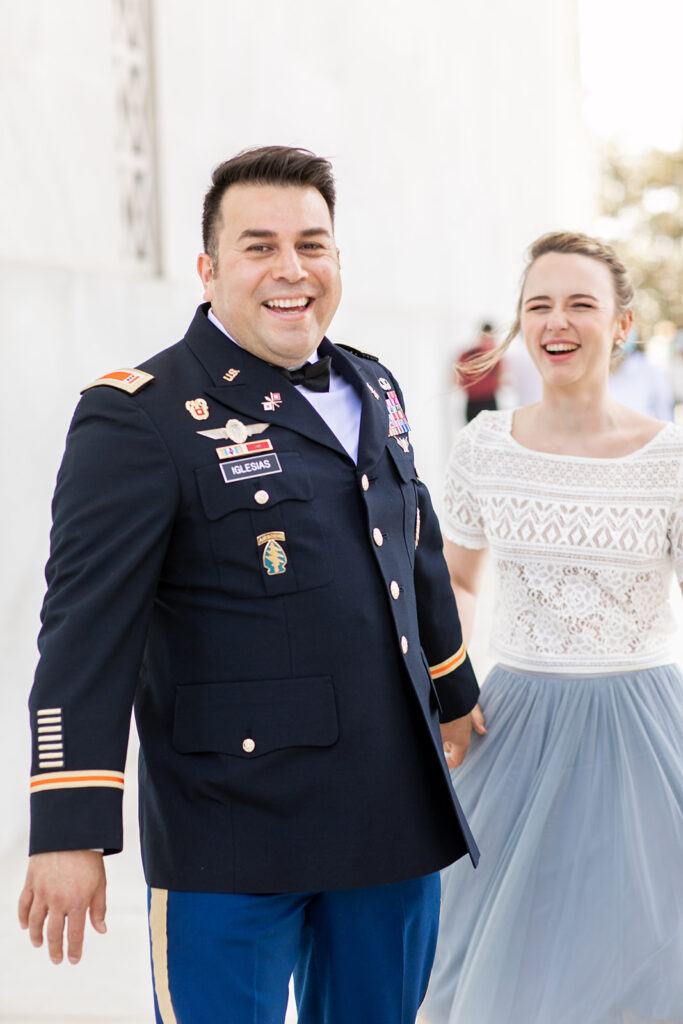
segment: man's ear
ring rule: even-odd
[[[209,254],[203,252],[199,254],[197,261],[197,270],[204,288],[204,293],[203,297],[205,301],[212,301],[213,297],[213,282],[214,278],[213,269],[213,262]]]

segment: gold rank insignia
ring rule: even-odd
[[[284,531],[272,531],[267,533],[262,534],[257,537],[257,543],[259,547],[264,546],[263,559],[263,564],[268,575],[277,575],[286,573],[287,557],[285,552],[279,541],[285,541],[286,537]]]
[[[117,388],[131,394],[136,392],[154,380],[154,376],[144,371],[136,369],[123,368],[106,374],[92,382],[80,391],[83,393],[91,388],[105,385]]]
[[[209,418],[209,408],[207,402],[202,398],[198,398],[193,400],[189,400],[185,402],[185,408],[195,420],[204,420]]]

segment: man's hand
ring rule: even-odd
[[[479,705],[475,705],[471,713],[447,723],[441,723],[441,732],[445,756],[449,768],[454,768],[463,762],[468,749],[472,730],[481,735],[485,735],[486,731],[484,717]]]
[[[36,854],[30,857],[26,881],[20,897],[18,910],[21,927],[29,930],[31,942],[36,948],[43,944],[43,926],[47,917],[46,934],[50,959],[58,964],[63,960],[63,935],[66,918],[69,962],[77,964],[81,957],[85,926],[86,912],[89,908],[92,926],[99,933],[106,932],[105,918],[106,908],[106,877],[102,854],[94,851],[80,850]]]

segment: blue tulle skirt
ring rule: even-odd
[[[439,939],[433,973],[420,1019],[431,1024],[649,1024],[663,1021],[683,1024],[683,676],[676,665],[595,677],[546,676],[495,666],[486,680],[480,699],[489,735],[475,736],[465,761],[451,776],[482,853],[476,872],[464,858],[442,873],[443,890]]]

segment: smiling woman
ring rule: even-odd
[[[487,731],[478,730],[464,764],[451,772],[483,854],[474,882],[458,863],[445,870],[438,950],[422,1018],[430,1024],[606,1024],[683,1022],[683,871],[683,677],[670,649],[675,626],[670,600],[672,578],[683,580],[683,428],[663,423],[619,405],[606,390],[610,359],[630,328],[633,293],[626,270],[610,247],[583,235],[551,234],[533,243],[512,334],[520,329],[544,382],[541,402],[512,411],[482,412],[457,437],[447,472],[444,527],[447,559],[460,611],[474,605],[487,547],[493,552],[496,584],[494,652],[498,660],[482,687],[481,706]]]

